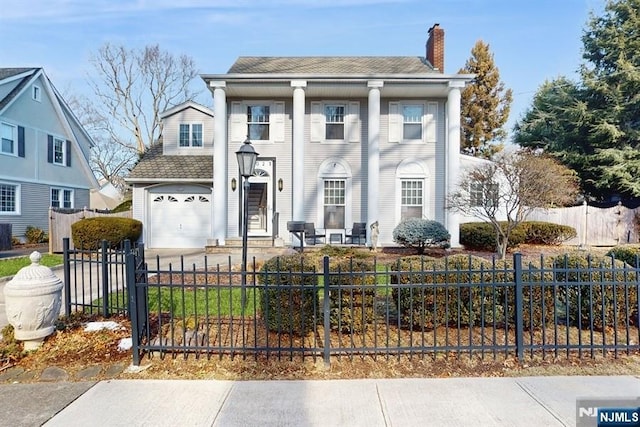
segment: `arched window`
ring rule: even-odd
[[[330,229],[345,229],[347,223],[349,225],[352,219],[351,206],[351,182],[352,174],[348,163],[341,159],[335,158],[325,160],[320,166],[318,177],[318,223],[321,224],[318,228]]]

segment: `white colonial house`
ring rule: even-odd
[[[461,168],[460,141],[460,92],[474,76],[444,73],[444,31],[437,24],[429,29],[425,56],[395,57],[239,57],[226,74],[202,76],[213,95],[213,110],[190,102],[165,112],[162,140],[151,149],[133,170],[127,180],[133,187],[133,215],[145,224],[143,237],[148,247],[192,247],[237,245],[242,235],[242,213],[243,187],[235,154],[247,137],[259,154],[255,174],[249,180],[248,237],[252,240],[263,239],[297,246],[297,238],[286,229],[290,221],[311,223],[326,237],[319,242],[346,242],[354,223],[379,224],[379,245],[393,245],[392,231],[406,217],[429,218],[443,223],[452,235],[452,246],[458,246],[459,217],[457,213],[447,209],[445,196],[455,188]],[[370,244],[370,232],[365,239]]]

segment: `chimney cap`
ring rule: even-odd
[[[440,23],[435,23],[428,31],[428,33],[431,33],[434,29],[439,28]]]

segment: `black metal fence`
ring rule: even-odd
[[[242,287],[242,272],[236,270],[230,260],[224,265],[208,265],[205,257],[203,267],[163,266],[159,257],[144,263],[144,250],[127,247],[105,260],[94,261],[92,256],[73,257],[65,251],[65,273],[96,262],[100,265],[101,284],[85,283],[66,290],[73,298],[65,303],[67,307],[103,313],[131,313],[134,365],[145,355],[186,355],[192,353],[199,357],[286,358],[321,358],[328,365],[332,357],[368,356],[377,358],[470,356],[483,358],[515,355],[521,360],[530,357],[587,356],[627,353],[640,350],[639,269],[614,261],[572,268],[569,263],[548,263],[542,257],[539,263],[524,265],[520,253],[507,263],[488,262],[479,266],[471,262],[445,264],[437,269],[418,259],[408,265],[374,265],[372,269],[334,268],[330,257],[324,257],[320,266],[283,266],[277,270],[263,269],[254,260]],[[120,285],[114,286],[114,270]]]

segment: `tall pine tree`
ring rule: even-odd
[[[504,125],[508,119],[512,100],[512,89],[505,89],[505,85],[500,79],[499,69],[495,66],[493,54],[490,52],[489,45],[479,39],[471,51],[471,56],[459,72],[476,75],[474,82],[466,87],[462,92],[461,110],[462,126],[462,135],[461,148],[463,152],[483,157],[490,157],[496,152],[502,150],[502,143],[506,136]]]
[[[514,141],[522,146],[541,147],[579,174],[583,191],[594,199],[607,201],[617,195],[626,199],[640,196],[640,0],[608,0],[602,16],[591,15],[582,38],[584,61],[580,70],[580,83],[569,83],[562,77],[540,88],[534,98],[533,104],[520,123],[516,124]],[[542,127],[543,119],[548,123]]]

